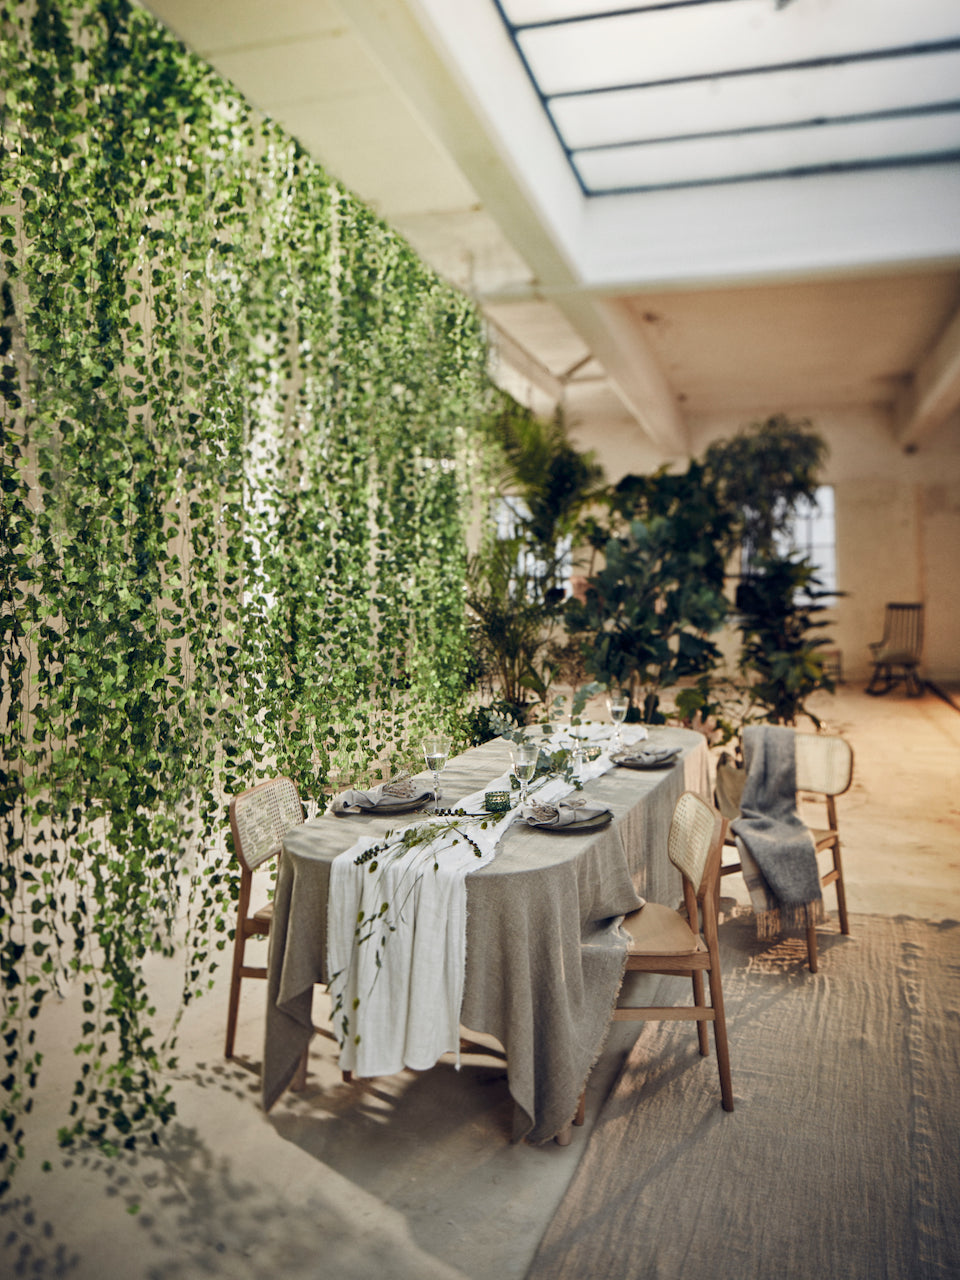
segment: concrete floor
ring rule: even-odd
[[[444,1062],[428,1072],[352,1084],[342,1084],[329,1038],[314,1039],[307,1092],[283,1097],[269,1117],[259,1109],[257,1077],[263,988],[247,984],[237,1050],[251,1056],[244,1065],[221,1058],[226,986],[222,979],[208,998],[187,1012],[179,1038],[180,1069],[173,1084],[178,1111],[161,1151],[109,1160],[92,1151],[63,1158],[54,1134],[65,1115],[77,1064],[71,1050],[80,1016],[73,999],[46,1015],[44,1081],[28,1130],[28,1156],[0,1213],[0,1276],[70,1276],[82,1280],[181,1280],[224,1275],[239,1278],[388,1277],[392,1280],[496,1280],[522,1276],[582,1153],[591,1125],[639,1028],[616,1024],[589,1086],[586,1123],[568,1148],[515,1146],[510,1143],[511,1106],[502,1062],[494,1056],[469,1056],[459,1074]],[[909,701],[898,692],[873,700],[849,685],[817,705],[830,729],[847,735],[855,750],[855,786],[840,802],[848,898],[852,912],[960,919],[960,712],[935,695]],[[174,1003],[178,975],[173,964],[157,961],[157,998]],[[723,891],[747,902],[740,877],[727,877]]]

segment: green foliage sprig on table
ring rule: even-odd
[[[538,734],[535,738],[529,726],[519,724],[496,709],[487,709],[486,713],[490,729],[490,737],[501,737],[514,743],[539,741],[542,736],[551,734],[555,723],[559,722],[565,713],[567,697],[559,694],[552,702],[543,723],[538,726]],[[552,746],[548,743],[540,746],[533,780],[545,781],[550,778],[561,778],[577,789],[582,789],[582,782],[578,775],[578,760],[572,747]],[[570,699],[570,726],[581,726],[583,713],[590,698],[601,691],[605,687],[597,682],[591,682],[572,692]],[[519,788],[517,779],[511,776],[511,788]]]
[[[584,714],[587,706],[592,698],[606,691],[607,685],[598,681],[589,681],[578,686],[568,694],[557,694],[544,712],[544,731],[548,731],[549,726],[560,722],[566,717],[571,728],[580,727],[584,722]],[[569,701],[569,712],[566,708]]]
[[[456,809],[438,809],[430,816],[400,828],[390,830],[354,857],[354,865],[377,877],[373,887],[376,906],[370,911],[359,910],[353,931],[353,952],[365,945],[373,953],[375,983],[381,973],[388,943],[405,919],[405,913],[425,875],[438,873],[444,851],[463,842],[472,847],[474,858],[483,859],[484,851],[471,832],[486,831],[490,823],[502,820],[503,814],[469,813],[461,807]],[[346,970],[340,969],[331,975],[332,1002],[330,1016],[341,1048],[349,1041],[359,1045],[361,1036],[355,1031],[352,1015],[360,1008],[363,997],[356,994],[349,1009],[345,1005],[343,988],[337,983]],[[389,871],[402,862],[399,878],[388,889]],[[442,848],[433,847],[444,841]]]
[[[42,1074],[41,1010],[71,991],[82,1004],[78,1076],[60,1140],[90,1139],[109,1148],[154,1139],[174,1110],[165,1074],[174,1064],[177,1011],[158,1012],[143,966],[149,954],[183,957],[183,1003],[206,991],[233,929],[237,884],[225,846],[225,799],[271,771],[288,772],[308,797],[334,773],[390,766],[425,728],[448,720],[463,691],[465,529],[472,494],[488,472],[488,421],[504,399],[490,389],[480,319],[470,303],[440,282],[393,233],[142,10],[121,0],[38,0],[0,4],[0,268],[0,627],[0,811],[4,1058],[0,1193],[23,1155],[24,1121]]]

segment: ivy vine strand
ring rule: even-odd
[[[423,725],[450,721],[464,697],[467,661],[463,584],[467,519],[490,471],[487,424],[503,399],[488,382],[482,326],[473,305],[436,278],[397,236],[143,10],[123,0],[8,0],[0,5],[0,629],[0,952],[3,962],[1,1192],[23,1156],[33,1095],[43,1080],[44,1010],[65,997],[82,1004],[78,1078],[60,1130],[64,1144],[90,1139],[110,1149],[155,1140],[174,1111],[167,1079],[175,1061],[176,1027],[162,1026],[143,963],[154,952],[183,959],[183,1003],[207,991],[230,936],[237,886],[225,842],[227,797],[273,770],[291,773],[304,796],[315,795],[340,773],[382,772],[410,758]]]

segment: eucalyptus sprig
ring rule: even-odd
[[[583,714],[591,698],[607,690],[608,684],[598,681],[590,681],[579,686],[570,694],[569,726],[574,727],[584,724]],[[545,724],[549,726],[562,721],[567,712],[567,695],[559,694],[552,701],[545,717]]]
[[[463,808],[454,810],[438,809],[434,820],[403,828],[396,837],[392,831],[387,832],[383,840],[371,846],[356,857],[353,862],[358,866],[367,865],[369,872],[374,873],[379,867],[381,858],[385,855],[400,857],[418,847],[426,847],[443,836],[456,833],[455,845],[461,837],[474,847],[476,857],[481,858],[484,853],[466,829],[466,823],[479,821],[480,829],[486,830],[490,820],[489,815],[468,814]],[[439,870],[439,863],[435,858],[433,870]]]

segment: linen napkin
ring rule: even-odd
[[[376,809],[381,803],[389,804],[407,800],[412,802],[434,796],[433,788],[426,782],[409,778],[406,774],[369,789],[348,789],[338,795],[331,804],[331,811],[336,814],[358,813],[364,811]]]
[[[607,806],[585,801],[578,802],[559,799],[551,803],[547,801],[535,801],[524,807],[522,813],[528,825],[538,827],[559,827],[594,818],[610,812]]]
[[[616,764],[636,764],[654,767],[660,765],[665,766],[670,763],[679,755],[682,748],[678,747],[661,747],[634,745],[613,754],[612,758]]]

